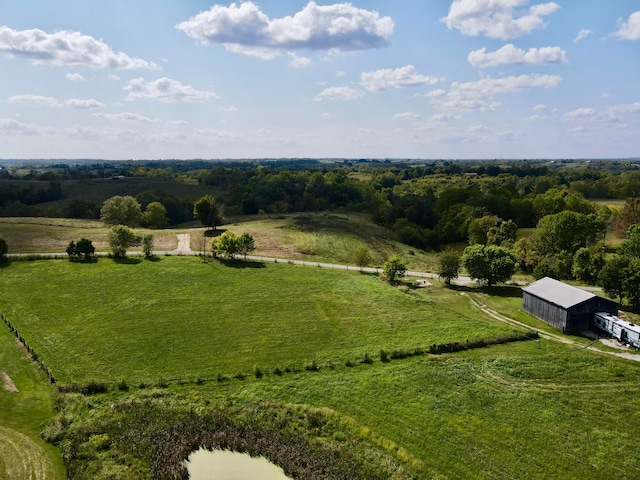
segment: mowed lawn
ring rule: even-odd
[[[2,269],[0,280],[0,307],[61,382],[82,382],[90,379],[140,381],[214,379],[218,373],[228,376],[241,372],[251,374],[257,365],[265,374],[277,367],[301,368],[313,361],[322,366],[328,363],[343,364],[348,360],[357,361],[367,354],[377,358],[380,350],[406,349],[509,333],[512,329],[471,308],[468,299],[456,292],[437,286],[414,290],[394,288],[373,275],[288,265],[236,262],[231,266],[194,257],[161,257],[155,261],[133,260],[123,264],[107,258],[86,264],[61,260],[17,261]]]

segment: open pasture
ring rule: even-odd
[[[376,357],[381,350],[424,348],[432,344],[495,336],[512,332],[511,328],[469,307],[469,301],[456,292],[436,286],[415,290],[394,288],[372,275],[278,264],[264,264],[236,261],[228,264],[191,257],[161,257],[155,261],[131,260],[120,263],[105,258],[88,264],[57,260],[11,263],[0,276],[1,308],[61,382],[81,382],[93,378],[108,381],[124,378],[130,382],[205,378],[214,380],[218,373],[229,376],[240,371],[250,375],[256,366],[266,373],[277,367],[302,367],[308,362],[344,364],[348,359],[356,361],[366,354]]]
[[[419,478],[459,479],[476,478],[512,479],[637,478],[640,474],[640,459],[627,453],[640,449],[640,417],[636,414],[639,405],[640,385],[637,381],[637,365],[584,351],[576,351],[552,341],[542,340],[540,348],[533,342],[504,345],[436,358],[416,358],[358,369],[357,373],[347,369],[324,372],[320,375],[303,374],[295,378],[284,377],[264,382],[228,386],[221,392],[218,386],[203,386],[213,396],[240,395],[245,401],[251,398],[326,407],[350,419],[379,443],[418,466]]]
[[[239,233],[247,232],[255,237],[258,255],[303,259],[312,261],[354,264],[354,253],[360,248],[366,248],[370,255],[370,266],[381,266],[389,256],[399,255],[405,259],[407,267],[411,270],[424,271],[435,271],[437,263],[437,255],[433,252],[426,252],[410,247],[395,240],[393,233],[388,229],[374,223],[367,215],[348,213],[330,213],[326,212],[285,215],[267,217],[255,216],[230,218],[228,224],[223,227]]]

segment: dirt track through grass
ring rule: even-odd
[[[0,480],[44,480],[53,477],[53,467],[44,452],[35,442],[25,435],[10,428],[0,427]]]

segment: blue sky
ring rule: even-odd
[[[227,3],[198,1],[104,0],[0,0],[0,158],[99,158],[108,159],[313,157],[318,158],[604,158],[640,156],[640,0],[538,2],[525,0],[357,0],[350,2],[279,0]]]

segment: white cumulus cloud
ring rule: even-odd
[[[592,30],[588,29],[581,29],[578,34],[576,38],[574,40],[574,44],[576,44],[585,38],[593,33]]]
[[[19,122],[12,119],[0,118],[0,135],[40,135],[40,129],[36,126]]]
[[[84,81],[85,79],[81,74],[77,73],[68,73],[67,75],[66,73],[66,78],[71,81]]]
[[[620,26],[617,31],[613,35],[618,38],[625,40],[640,40],[640,11],[635,11],[637,12],[632,13],[629,18],[626,22],[622,21],[620,22]]]
[[[156,69],[160,68],[154,63],[132,57],[122,52],[115,53],[110,46],[99,40],[79,32],[65,30],[49,33],[39,29],[23,30],[15,30],[6,26],[0,26],[0,56],[12,58],[25,58],[37,65],[64,66],[81,67],[91,69],[119,69],[123,70],[143,68],[150,69]]]
[[[381,69],[376,71],[360,73],[361,83],[369,92],[378,92],[383,91],[390,87],[399,88],[422,85],[432,85],[438,82],[438,78],[417,73],[413,64],[394,69]]]
[[[311,59],[304,57],[299,56],[294,52],[288,52],[289,61],[289,65],[294,68],[300,69],[309,67],[313,63]]]
[[[322,92],[315,97],[314,101],[331,100],[353,100],[361,98],[365,94],[361,91],[357,90],[350,87],[332,87],[323,90]]]
[[[65,103],[69,106],[76,109],[85,109],[100,108],[106,106],[101,102],[94,99],[70,99]]]
[[[303,9],[291,16],[271,19],[254,2],[233,3],[229,6],[215,5],[210,9],[176,25],[176,28],[205,45],[214,44],[222,44],[228,50],[267,59],[280,55],[283,50],[334,50],[349,51],[383,47],[389,44],[389,37],[393,34],[394,22],[390,17],[381,17],[378,12],[358,8],[349,3],[344,3],[322,6],[311,1]]]
[[[190,85],[183,85],[178,81],[165,77],[153,81],[147,82],[142,78],[132,79],[123,89],[128,92],[125,100],[136,100],[140,99],[155,100],[167,103],[182,102],[193,103],[214,100],[220,98],[215,92],[196,90]]]
[[[406,112],[402,113],[394,114],[393,119],[404,120],[414,120],[422,118],[421,115],[411,112]]]
[[[550,75],[521,75],[498,78],[484,78],[477,81],[464,83],[454,82],[447,93],[432,100],[437,107],[444,110],[479,111],[494,111],[500,106],[499,102],[492,100],[496,95],[521,92],[535,88],[551,88],[557,86],[563,77]]]
[[[57,107],[63,106],[62,104],[58,99],[51,97],[42,96],[29,94],[20,95],[9,97],[7,100],[8,103],[32,106]]]
[[[640,113],[640,102],[636,102],[629,104],[619,105],[612,107],[612,111],[622,113]]]
[[[468,61],[472,66],[483,68],[514,64],[525,65],[536,65],[566,63],[566,52],[559,47],[531,48],[527,51],[518,48],[511,44],[506,44],[497,51],[486,53],[486,48],[484,48],[470,52],[468,56]]]
[[[597,110],[591,107],[582,107],[575,110],[568,112],[564,114],[564,118],[569,119],[592,118],[597,115]]]
[[[465,35],[473,36],[484,35],[490,38],[495,38],[504,40],[521,37],[535,30],[547,27],[543,17],[552,14],[561,7],[553,2],[536,4],[528,8],[529,0],[454,0],[449,9],[448,15],[440,20],[450,29],[456,29]]]
[[[106,120],[113,121],[128,121],[145,123],[150,124],[155,124],[159,122],[157,119],[153,119],[142,115],[137,113],[127,112],[121,112],[123,113],[111,114],[94,114],[98,117]]]

